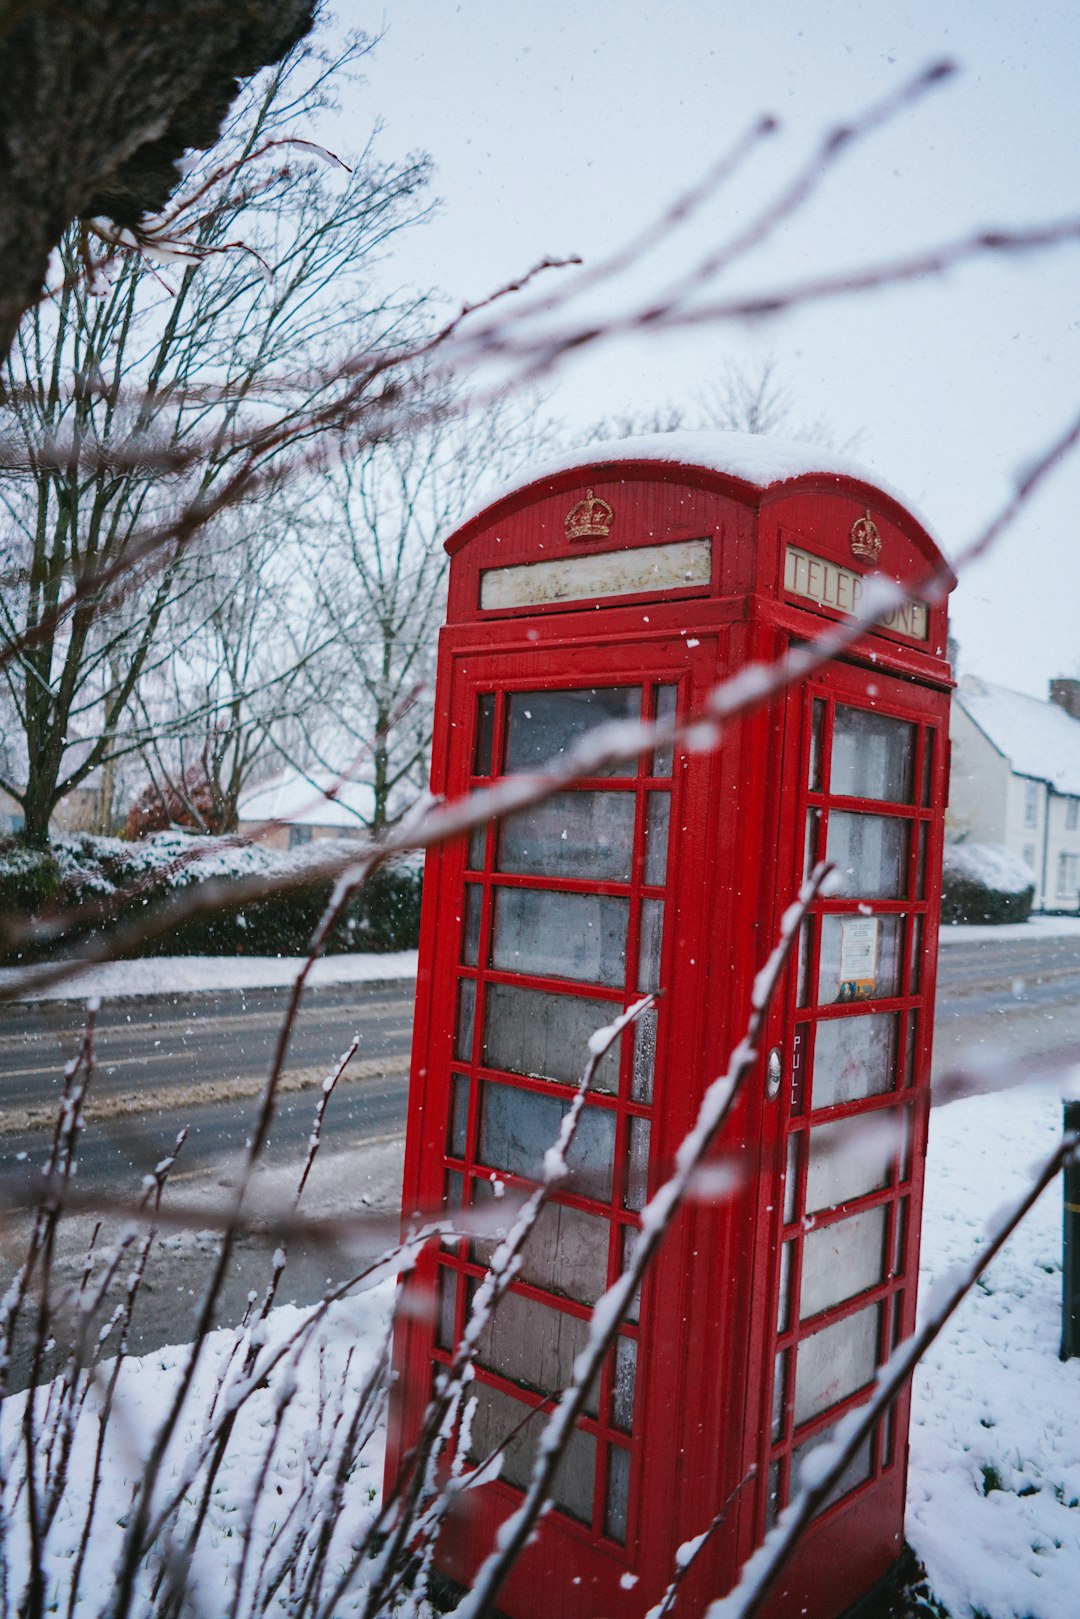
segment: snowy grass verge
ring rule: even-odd
[[[111,962],[89,968],[68,980],[26,995],[27,1000],[80,1000],[92,996],[105,1000],[123,997],[197,993],[233,989],[252,989],[292,985],[307,958],[298,956],[263,957],[177,956]],[[307,980],[312,986],[415,978],[417,970],[416,950],[384,953],[347,953],[323,957],[316,961]],[[18,968],[1,968],[0,989],[18,984],[24,972]]]
[[[989,943],[1022,940],[1035,941],[1053,938],[1080,938],[1080,916],[1033,916],[1024,923],[984,924],[948,924],[940,927],[939,936],[941,944],[983,942]]]
[[[1061,1194],[1056,1187],[1047,1192],[998,1256],[915,1374],[907,1536],[927,1568],[932,1589],[954,1619],[1077,1619],[1080,1583],[1080,1361],[1061,1362]],[[1031,1165],[1051,1152],[1062,1137],[1062,1101],[1046,1089],[1023,1088],[953,1104],[932,1114],[922,1256],[922,1288],[973,1253],[997,1204],[1015,1199],[1030,1182]],[[1030,931],[989,928],[990,933]]]
[[[384,1280],[371,1289],[335,1303],[315,1325],[312,1312],[280,1306],[255,1331],[219,1330],[205,1338],[202,1359],[165,1458],[154,1504],[164,1515],[173,1544],[183,1546],[205,1467],[195,1473],[178,1510],[169,1510],[174,1491],[206,1444],[212,1418],[237,1405],[237,1418],[213,1483],[207,1518],[187,1577],[200,1613],[296,1613],[296,1583],[303,1580],[318,1505],[342,1479],[325,1565],[330,1584],[371,1525],[381,1491],[385,1419],[375,1414],[367,1440],[350,1455],[351,1410],[363,1400],[383,1350],[395,1292],[394,1280]],[[77,1424],[69,1465],[69,1478],[48,1541],[48,1611],[67,1611],[69,1575],[78,1558],[95,1465],[100,1468],[99,1509],[84,1549],[85,1561],[71,1613],[87,1617],[106,1610],[144,1458],[183,1373],[191,1349],[177,1346],[125,1361],[120,1369],[101,1459],[96,1461],[101,1404],[113,1363],[102,1363]],[[28,1566],[25,1513],[8,1518],[5,1554],[8,1591],[21,1590]],[[10,1396],[3,1406],[0,1440],[7,1457],[18,1451],[27,1394]],[[149,1591],[162,1566],[150,1559],[138,1571],[133,1613],[158,1612]],[[342,1617],[362,1607],[362,1591],[356,1590],[334,1609]],[[55,1394],[44,1386],[34,1396],[42,1418]],[[242,1600],[232,1608],[233,1589],[243,1564]],[[245,1350],[259,1352],[253,1371],[244,1374]]]

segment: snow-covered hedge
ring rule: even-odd
[[[946,923],[1008,923],[1025,921],[1029,916],[1034,895],[1034,877],[1027,864],[1003,845],[964,843],[945,846],[943,866],[942,920]]]
[[[138,842],[80,834],[59,837],[49,851],[30,851],[15,842],[0,846],[0,908],[5,914],[26,917],[58,908],[77,912],[98,903],[110,916],[101,926],[126,919],[162,895],[213,879],[257,875],[271,876],[303,871],[330,852],[326,841],[284,853],[238,839],[206,837],[169,830]],[[330,892],[325,879],[258,904],[228,908],[210,918],[190,923],[149,947],[147,953],[249,955],[303,954]],[[391,951],[414,947],[418,937],[421,873],[418,863],[401,862],[377,872],[348,908],[327,944],[330,951]],[[93,933],[96,926],[84,923],[64,937],[66,943]],[[9,961],[30,960],[30,953],[15,949],[0,958]]]

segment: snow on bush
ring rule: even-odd
[[[1027,921],[1034,895],[1034,877],[1027,864],[1003,845],[965,843],[945,846],[943,863],[942,923],[1009,923]]]
[[[219,914],[190,922],[156,945],[150,953],[248,955],[291,955],[304,953],[330,893],[330,881],[318,871],[330,857],[359,858],[366,844],[356,839],[322,840],[284,852],[236,836],[212,837],[169,829],[138,841],[82,834],[60,836],[49,851],[30,851],[15,843],[0,849],[0,904],[14,915],[34,915],[52,902],[66,908],[93,907],[96,915],[65,930],[67,944],[94,931],[103,901],[113,917],[121,921],[150,901],[209,880],[261,876],[271,879],[311,874],[311,884],[243,907],[223,907]],[[376,871],[352,902],[327,943],[329,951],[395,951],[414,947],[418,937],[421,870],[418,861],[405,859]],[[7,959],[26,959],[16,950]]]

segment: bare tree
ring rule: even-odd
[[[427,160],[381,163],[372,138],[351,171],[288,144],[369,47],[358,37],[333,59],[304,44],[246,91],[221,145],[187,180],[178,206],[187,209],[189,247],[171,271],[144,255],[119,252],[87,282],[78,231],[69,228],[61,247],[63,279],[54,297],[31,312],[20,328],[7,371],[2,430],[15,469],[4,487],[0,563],[6,585],[0,619],[0,650],[20,648],[4,669],[6,697],[21,739],[21,774],[6,772],[0,784],[23,805],[27,840],[43,844],[54,806],[99,766],[146,740],[125,732],[127,716],[162,633],[206,571],[191,565],[180,542],[165,548],[150,573],[133,565],[132,541],[143,526],[185,502],[208,499],[272,408],[280,422],[320,407],[338,386],[324,362],[346,331],[376,354],[415,322],[418,301],[382,298],[373,286],[373,265],[391,235],[422,214]],[[123,599],[95,581],[71,614],[56,612],[67,592],[132,562]],[[203,563],[217,540],[210,530],[203,537]]]
[[[161,804],[178,801],[188,809],[191,824],[204,830],[234,831],[239,797],[255,775],[265,774],[278,746],[289,755],[304,743],[311,706],[320,700],[329,681],[334,633],[312,591],[302,589],[300,524],[289,502],[282,498],[258,514],[242,511],[224,517],[211,555],[200,552],[188,558],[200,575],[189,594],[179,594],[163,619],[157,647],[132,702],[132,736],[139,740],[139,761]],[[187,801],[185,784],[196,777],[204,787],[210,819]]]
[[[776,355],[768,355],[757,365],[728,361],[712,384],[696,393],[691,400],[623,410],[600,420],[588,432],[586,442],[648,434],[710,429],[758,434],[783,434],[786,438],[848,450],[854,447],[860,434],[850,435],[840,445],[825,415],[805,416],[792,383],[786,379]]]
[[[434,383],[429,422],[344,452],[316,508],[321,542],[306,548],[319,616],[334,637],[334,703],[309,741],[319,762],[337,773],[348,759],[358,759],[358,774],[373,787],[371,827],[376,833],[395,822],[425,784],[431,729],[432,684],[437,635],[444,611],[447,558],[441,543],[477,498],[479,489],[535,459],[553,436],[534,397],[498,401],[465,417],[459,416],[444,384]]]

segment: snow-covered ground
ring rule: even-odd
[[[43,990],[27,992],[26,999],[73,999],[94,996],[104,999],[132,996],[184,994],[231,989],[251,989],[292,984],[303,963],[303,957],[176,956],[112,962],[88,968]],[[315,964],[309,982],[320,985],[416,978],[417,951],[386,953],[341,953],[320,958]],[[0,990],[20,983],[25,976],[23,968],[0,968]]]
[[[291,983],[302,965],[302,957],[178,956],[108,963],[83,970],[71,978],[41,991],[28,991],[26,999],[78,999],[92,995],[104,999],[126,996],[179,994],[279,986]],[[418,954],[414,951],[380,954],[360,953],[326,956],[316,963],[311,980],[315,985],[416,977]],[[1080,937],[1080,917],[1036,917],[1026,923],[991,926],[960,925],[941,928],[941,944]],[[21,982],[23,969],[0,968],[0,990]]]
[[[955,1619],[1077,1619],[1080,1602],[1080,1360],[1060,1361],[1062,1201],[1057,1185],[1048,1190],[1000,1254],[927,1357],[916,1375],[908,1500],[907,1537],[926,1564],[934,1592]],[[996,1207],[1022,1194],[1034,1163],[1048,1156],[1061,1139],[1062,1103],[1054,1091],[1023,1089],[954,1103],[932,1113],[922,1257],[922,1286],[974,1252]]]
[[[1060,1362],[1061,1197],[1054,1186],[998,1257],[916,1374],[907,1535],[928,1569],[931,1585],[954,1619],[1076,1619],[1080,1603],[1080,1361]],[[1061,1103],[1055,1091],[1026,1089],[951,1104],[933,1113],[923,1244],[923,1286],[975,1252],[998,1203],[1014,1199],[1025,1186],[1032,1165],[1050,1153],[1061,1136]],[[378,1349],[392,1302],[392,1289],[386,1284],[340,1308],[300,1366],[275,1453],[272,1498],[256,1521],[251,1567],[276,1545],[273,1527],[297,1496],[318,1433],[329,1429],[333,1393],[360,1389]],[[78,1613],[96,1611],[119,1536],[116,1522],[139,1467],[129,1444],[161,1412],[185,1356],[174,1348],[131,1361],[123,1376],[126,1422],[108,1459],[103,1509],[92,1542],[94,1603]],[[272,1424],[278,1394],[293,1383],[273,1378],[243,1409],[215,1488],[211,1520],[197,1559],[202,1592],[216,1591],[241,1552],[237,1530]],[[183,1452],[197,1444],[210,1394],[234,1349],[233,1333],[214,1334],[166,1471],[175,1481]],[[369,1518],[381,1475],[382,1433],[376,1433],[355,1476],[335,1534],[347,1539]],[[68,1565],[80,1520],[65,1507],[54,1531],[57,1568]],[[272,1313],[267,1349],[296,1331],[304,1317],[291,1307]],[[74,1467],[75,1479],[85,1478],[95,1425],[84,1422]],[[11,1401],[5,1422],[17,1421],[19,1400]]]
[[[1029,940],[1033,941],[1063,937],[1080,937],[1080,916],[1035,916],[1023,923],[984,925],[963,924],[942,926],[939,935],[942,944],[959,943]]]

